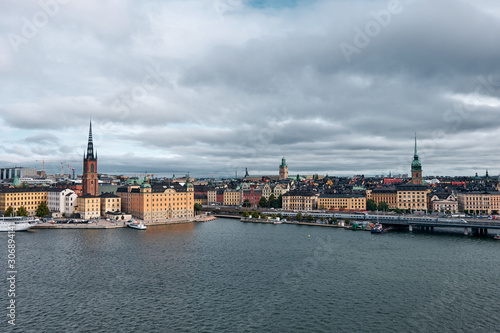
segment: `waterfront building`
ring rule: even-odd
[[[225,189],[218,189],[216,193],[216,204],[223,205],[224,201],[224,195]]]
[[[290,191],[286,193],[282,196],[282,208],[285,210],[295,210],[308,211],[313,210],[317,208],[318,196],[314,193],[309,191],[303,190],[293,190],[295,191]]]
[[[208,200],[207,195],[199,194],[194,194],[194,202],[195,204],[199,204],[203,206],[208,204]]]
[[[39,205],[43,202],[47,203],[47,188],[38,188],[35,187],[31,188],[4,188],[0,189],[0,213],[3,213],[8,207],[12,207],[15,213],[20,207],[24,207],[27,211],[29,216],[35,216]]]
[[[130,208],[128,212],[138,219],[147,220],[166,219],[186,217],[190,217],[194,216],[194,192],[192,183],[188,182],[183,186],[176,182],[167,182],[157,183],[152,186],[146,181],[138,188],[130,188],[127,186],[120,187],[117,191],[117,195],[121,197],[129,197],[130,203]]]
[[[223,204],[226,206],[237,206],[241,205],[242,201],[242,196],[241,191],[238,187],[238,189],[227,189],[224,191],[223,198]]]
[[[440,192],[436,192],[428,194],[429,204],[429,208],[436,212],[444,212],[448,211],[452,213],[458,212],[458,202],[457,197],[454,193]]]
[[[287,166],[285,157],[283,157],[282,160],[281,164],[279,167],[279,180],[283,180],[288,179],[288,166]]]
[[[323,194],[318,197],[318,209],[331,210],[366,210],[366,197],[362,195],[352,194]]]
[[[97,154],[94,152],[92,134],[92,126],[90,121],[89,134],[86,155],[84,152],[83,165],[83,173],[82,178],[83,194],[89,194],[93,196],[98,196],[98,186],[97,163]]]
[[[63,215],[67,217],[71,216],[74,212],[77,205],[77,195],[74,190],[69,189],[55,188],[47,189],[47,205],[53,217],[62,217]]]
[[[242,202],[243,204],[247,199],[250,203],[250,207],[257,207],[262,196],[262,191],[254,187],[251,187],[251,188],[247,190],[243,190],[242,195],[243,195]]]
[[[110,192],[108,193],[104,193],[99,196],[100,200],[100,210],[102,215],[104,216],[105,214],[112,213],[117,213],[121,211],[121,198],[115,194]]]
[[[209,188],[207,191],[207,203],[210,205],[216,204],[217,202],[217,189],[213,188]]]
[[[84,194],[77,198],[77,212],[80,216],[80,218],[87,220],[101,217],[100,202],[100,198],[89,194]]]
[[[419,210],[424,211],[428,209],[427,202],[427,198],[428,188],[423,185],[416,185],[411,184],[405,185],[397,186],[397,207],[404,210]]]
[[[414,158],[411,165],[412,181],[411,179],[412,184],[419,185],[423,184],[422,177],[422,168],[421,163],[418,156],[417,149],[417,142],[416,133],[415,136],[415,143],[414,154]]]
[[[394,209],[398,207],[397,199],[398,199],[396,187],[394,186],[388,186],[384,187],[378,187],[371,190],[367,190],[367,199],[371,199],[376,203],[384,202],[388,204],[389,209]]]
[[[500,211],[500,192],[496,191],[471,191],[469,192],[462,192],[457,194],[458,200],[458,207],[459,211],[463,211],[467,213],[476,214],[498,214]]]
[[[377,203],[384,202],[388,204],[389,209],[393,209],[397,208],[405,210],[427,210],[427,196],[428,190],[426,186],[422,185],[407,184],[405,185],[382,187],[375,188],[368,192],[367,198],[373,200]]]

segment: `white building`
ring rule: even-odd
[[[77,195],[73,190],[69,189],[49,189],[47,195],[47,204],[49,209],[53,214],[53,216],[61,216],[65,213],[65,216],[70,216],[74,213],[75,207],[77,204]]]

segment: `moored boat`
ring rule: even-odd
[[[372,227],[371,232],[372,233],[383,233],[387,231],[387,228],[384,229],[382,224],[378,223],[377,223]]]
[[[147,228],[142,222],[135,220],[131,220],[128,225],[128,227],[140,230],[146,230]]]
[[[31,217],[0,217],[0,232],[17,231],[26,231],[28,230],[39,222],[39,220],[35,218]]]
[[[494,236],[495,241],[496,240],[500,240],[500,234],[498,234]]]

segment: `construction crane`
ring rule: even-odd
[[[42,160],[37,160],[35,161],[39,162],[41,161],[42,163],[42,176],[46,175],[45,174],[44,166],[46,161],[49,162],[58,162],[60,161],[52,160],[46,160],[43,158]]]

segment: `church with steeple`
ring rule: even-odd
[[[421,163],[418,156],[417,149],[417,138],[415,133],[415,140],[414,157],[411,165],[412,183],[413,184],[423,185],[422,176],[422,168]]]
[[[97,153],[94,152],[93,142],[92,135],[92,125],[90,121],[89,135],[86,154],[84,151],[83,162],[82,189],[82,194],[84,195],[88,194],[94,196],[98,195],[97,158]]]
[[[288,179],[288,166],[287,166],[285,157],[283,157],[282,160],[281,164],[279,168],[279,180],[284,180]]]

